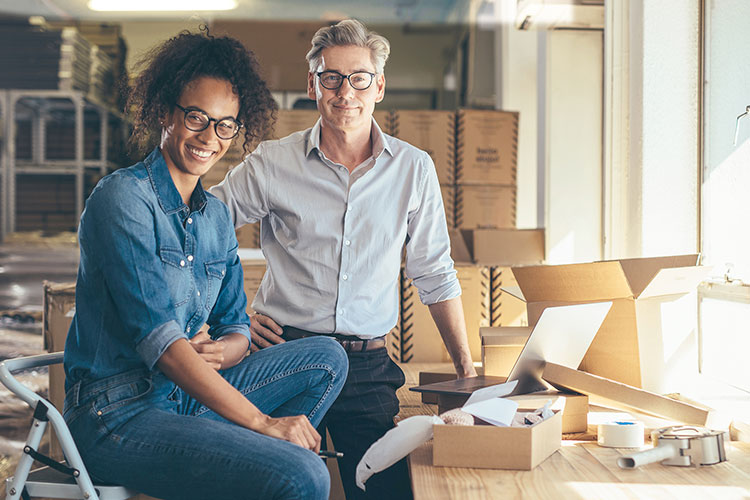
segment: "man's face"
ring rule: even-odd
[[[323,49],[321,53],[321,63],[315,72],[308,73],[308,94],[311,99],[315,99],[323,121],[324,126],[343,131],[347,131],[370,127],[372,114],[376,103],[383,101],[385,86],[385,77],[381,74],[376,74],[369,88],[362,90],[357,90],[353,88],[346,78],[338,89],[327,89],[321,83],[316,73],[326,71],[335,71],[343,75],[349,75],[356,72],[376,73],[375,67],[371,59],[371,52],[369,48],[354,46],[336,46]]]

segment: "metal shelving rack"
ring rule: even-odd
[[[0,241],[8,233],[16,231],[16,174],[44,175],[62,174],[75,176],[75,189],[76,211],[78,215],[83,211],[84,195],[84,176],[87,171],[94,171],[103,175],[118,167],[108,160],[108,145],[110,116],[122,120],[122,115],[111,107],[77,90],[0,90],[0,111],[2,118],[2,152],[0,202],[2,213],[0,220]],[[47,159],[46,146],[47,119],[49,112],[55,110],[74,111],[74,159],[56,160]],[[23,102],[24,106],[30,110],[32,130],[31,160],[21,160],[16,158],[16,129],[15,125],[18,114],[16,107],[19,102]],[[99,154],[97,159],[85,159],[84,144],[84,112],[92,110],[99,114]]]

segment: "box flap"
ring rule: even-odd
[[[559,301],[566,302],[608,300],[628,297],[633,295],[619,261],[580,264],[545,266],[513,267],[512,270],[527,303],[543,301]]]
[[[472,257],[471,248],[459,229],[451,229],[449,233],[451,248],[451,256],[456,264],[473,264]]]
[[[674,420],[688,424],[703,426],[707,424],[711,413],[710,409],[702,408],[601,377],[581,371],[550,363],[546,363],[543,371],[542,378],[554,386],[571,390],[591,396],[596,396],[610,402],[612,406],[617,408],[634,409],[660,417]]]
[[[658,257],[627,259],[623,259],[619,260],[626,277],[629,283],[634,296],[639,297],[643,291],[661,269],[669,268],[695,266],[698,262],[698,254]]]
[[[524,345],[532,331],[533,327],[481,327],[480,333],[482,344],[486,346],[493,345],[503,346],[514,345]]]
[[[676,294],[681,294],[693,291],[697,289],[698,285],[708,277],[713,268],[712,266],[698,266],[696,267],[666,268],[659,271],[656,276],[648,285],[638,298],[646,298]]]
[[[529,229],[525,230],[511,229],[463,229],[462,233],[475,263],[490,266],[531,265],[541,264],[545,257],[545,241],[543,229]]]

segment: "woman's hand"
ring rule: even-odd
[[[225,343],[213,340],[205,330],[202,330],[188,341],[193,348],[200,356],[210,366],[217,371],[221,369],[224,361],[224,353]]]
[[[320,449],[321,441],[321,437],[316,430],[311,424],[307,417],[302,415],[276,418],[266,417],[263,421],[252,428],[257,432],[272,437],[285,440],[311,450],[317,453]]]

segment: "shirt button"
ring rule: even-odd
[[[183,260],[180,261],[180,266],[183,267],[186,265],[185,261]]]
[[[192,328],[188,326],[186,329],[186,333],[190,333],[191,329]]]
[[[349,275],[345,274],[343,276],[342,274],[342,278],[344,281],[348,280],[348,276]]]
[[[343,309],[339,309],[338,311],[339,315],[344,315],[344,311]]]
[[[201,297],[199,296],[201,295],[200,291],[197,291],[197,296]]]
[[[188,225],[189,224],[192,224],[193,220],[190,216],[187,220]]]
[[[347,206],[347,212],[351,211],[352,209],[352,207],[351,206]]]
[[[188,261],[192,262],[194,259],[195,258],[191,255],[190,254],[187,258]]]
[[[351,242],[350,240],[346,240],[345,243],[346,246],[350,246]]]

